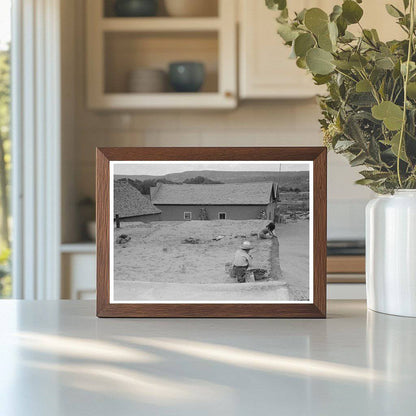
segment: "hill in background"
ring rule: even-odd
[[[289,172],[259,172],[243,171],[239,172],[231,171],[214,171],[206,170],[204,171],[189,171],[169,174],[162,176],[138,175],[114,175],[115,180],[126,178],[136,181],[148,181],[153,183],[160,181],[167,183],[185,183],[198,177],[206,178],[206,181],[201,183],[236,183],[259,182],[277,182],[281,188],[297,188],[301,191],[309,191],[309,171]]]

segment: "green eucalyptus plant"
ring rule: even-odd
[[[286,0],[266,0],[266,5],[271,9],[280,11],[277,31],[285,43],[292,48],[292,57],[296,59],[297,66],[311,72],[316,85],[326,85],[328,94],[319,98],[323,117],[320,121],[324,137],[324,143],[331,149],[347,158],[352,166],[366,166],[360,173],[364,177],[356,182],[369,187],[379,194],[393,193],[398,188],[416,189],[416,55],[414,37],[415,25],[414,0],[403,0],[402,10],[388,3],[385,7],[405,34],[405,40],[380,41],[377,30],[364,28],[360,24],[363,13],[362,0],[345,0],[339,5],[335,5],[330,15],[319,8],[303,9],[290,19]],[[356,36],[348,30],[351,25],[356,25],[360,35]]]

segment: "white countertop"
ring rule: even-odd
[[[358,301],[330,301],[328,320],[201,319],[96,319],[94,302],[70,301],[44,302],[0,301],[0,412],[1,416],[134,415],[198,415],[238,416],[251,415],[320,415],[353,416],[414,415],[416,411],[416,319],[395,317],[366,311],[365,303]]]

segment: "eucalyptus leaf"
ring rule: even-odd
[[[400,67],[400,71],[403,77],[405,77],[407,69],[407,67],[406,63],[401,63]],[[409,73],[411,73],[415,71],[416,70],[416,66],[415,62],[410,61],[409,66]]]
[[[286,8],[287,4],[286,0],[265,0],[266,5],[269,9],[274,10],[282,10]]]
[[[347,26],[348,28],[348,23],[345,18],[341,15],[336,21],[337,26],[339,34],[342,36],[344,36],[346,32]]]
[[[366,149],[366,139],[365,134],[361,126],[361,120],[358,114],[352,114],[345,122],[344,132],[347,137],[351,140],[355,141],[359,145],[360,149]]]
[[[315,41],[313,37],[310,33],[303,33],[298,36],[295,40],[294,45],[294,50],[296,54],[296,56],[301,57],[305,57],[307,52],[312,48],[315,46]]]
[[[359,92],[371,92],[372,90],[372,86],[371,82],[365,79],[363,79],[356,84],[356,91]]]
[[[403,17],[404,15],[401,11],[394,6],[390,4],[386,4],[385,7],[388,13],[392,16],[396,18]]]
[[[314,81],[316,85],[323,85],[327,83],[331,80],[331,76],[329,75],[323,75],[315,74],[313,78]],[[305,63],[306,65],[306,60]]]
[[[350,92],[348,101],[350,106],[354,106],[360,108],[360,109],[365,108],[373,107],[376,103],[374,96],[370,93],[358,93],[354,92]]]
[[[287,24],[289,23],[288,18],[288,10],[286,9],[284,9],[276,19],[277,23],[283,24]]]
[[[355,1],[351,0],[345,0],[342,6],[343,11],[342,15],[349,24],[353,24],[358,23],[361,19],[363,15],[363,10]]]
[[[400,106],[397,105],[390,101],[383,101],[381,104],[375,105],[372,109],[372,113],[373,117],[379,120],[383,121],[387,129],[394,131],[401,129],[403,116],[403,112]]]
[[[359,166],[365,163],[367,159],[367,155],[363,152],[351,160],[350,159],[350,163],[351,167],[354,167]]]
[[[332,54],[322,49],[318,48],[313,48],[308,51],[306,55],[306,62],[309,69],[313,74],[326,75],[330,73],[335,69],[335,65],[333,63],[333,58]]]
[[[374,43],[373,32],[372,34],[371,30],[365,29],[363,30],[363,34],[365,38],[369,43],[370,41],[370,44]]]
[[[338,152],[343,152],[347,150],[355,144],[355,142],[351,140],[338,140],[334,146],[334,150]]]
[[[342,7],[338,5],[334,5],[332,13],[329,16],[331,22],[335,22],[342,14]]]
[[[296,14],[296,20],[303,23],[304,21],[305,16],[307,9],[304,8],[302,11]]]
[[[363,69],[367,64],[368,63],[367,59],[363,56],[357,53],[355,53],[350,57],[349,61],[351,65],[355,68],[359,69]]]
[[[334,60],[333,62],[335,66],[341,70],[348,70],[352,69],[353,66],[352,65],[349,61],[339,60]]]
[[[356,36],[352,33],[348,31],[345,31],[344,35],[339,38],[340,41],[344,43],[347,43],[352,42],[352,41],[357,39]],[[337,28],[339,32],[339,28],[337,24]]]
[[[387,177],[391,176],[391,173],[389,172],[383,172],[372,170],[367,170],[369,171],[364,171],[358,172],[367,179],[377,180],[389,178]]]
[[[380,41],[378,33],[376,29],[371,29],[371,32],[373,36],[373,39],[377,42],[379,42]]]
[[[393,58],[389,57],[381,57],[380,59],[376,59],[375,61],[375,65],[380,68],[386,70],[393,70],[395,65]]]
[[[399,132],[393,136],[391,140],[392,141],[381,141],[386,145],[391,146],[391,150],[396,157],[399,157],[400,137],[400,132]],[[402,146],[400,153],[400,159],[406,162],[410,162],[409,161],[405,153],[403,143]]]
[[[409,113],[407,119],[409,122],[408,131],[409,129],[408,134],[410,138],[416,141],[416,135],[415,137],[416,129],[416,109],[413,109],[409,111]]]
[[[316,35],[318,35],[327,31],[327,27],[329,19],[327,14],[323,10],[319,8],[312,8],[307,10],[305,14],[304,23],[309,30]]]
[[[407,97],[411,99],[416,100],[416,82],[411,82],[407,84]]]
[[[369,151],[370,155],[373,159],[376,164],[379,164],[381,160],[380,150],[377,142],[375,138],[373,137],[371,137],[369,143]]]
[[[382,81],[386,75],[386,71],[376,66],[375,66],[370,75],[370,81],[375,85]]]
[[[336,100],[341,100],[341,92],[339,87],[336,82],[335,84],[333,81],[328,87],[330,93],[332,98],[333,98]]]
[[[298,67],[302,69],[307,69],[306,61],[305,57],[299,57],[296,61],[296,63],[297,67]]]
[[[398,19],[398,23],[403,26],[404,26],[409,29],[410,27],[410,15],[409,13],[405,15],[405,16]]]
[[[329,52],[333,52],[335,46],[330,37],[329,32],[325,32],[318,35],[318,44],[320,48],[324,50]]]
[[[401,65],[399,60],[395,65],[392,74],[393,76],[396,80],[402,77],[401,72]]]
[[[336,47],[338,35],[338,28],[336,24],[337,23],[331,22],[328,23],[328,28],[329,36],[331,40],[331,43]]]
[[[360,179],[355,181],[355,184],[362,185],[366,185],[366,186],[371,184],[375,181],[371,179]]]
[[[294,41],[299,35],[298,31],[292,29],[292,27],[288,24],[278,24],[278,28],[277,31],[278,33],[286,43]]]

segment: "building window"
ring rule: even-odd
[[[226,218],[226,213],[224,212],[219,212],[218,215],[218,219],[221,220],[225,220]]]
[[[192,220],[192,212],[184,212],[184,220],[188,220],[188,221]]]

